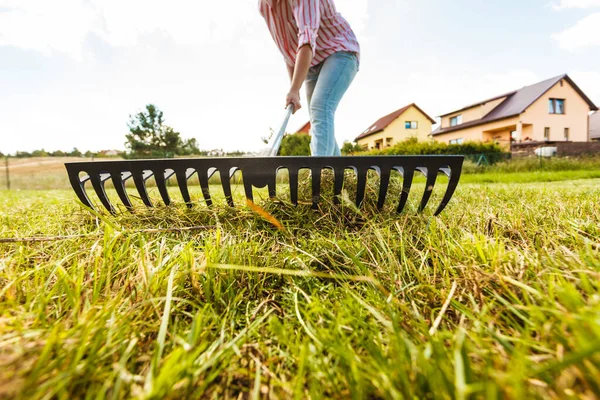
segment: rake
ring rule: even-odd
[[[253,188],[268,188],[269,197],[276,198],[277,172],[288,170],[290,201],[297,206],[300,170],[310,170],[312,178],[312,206],[316,209],[321,198],[321,171],[332,170],[334,178],[333,189],[334,203],[338,203],[347,177],[345,170],[354,170],[356,178],[355,204],[359,208],[363,203],[367,186],[367,175],[371,169],[379,175],[378,209],[382,209],[386,201],[392,173],[397,171],[402,177],[402,188],[396,209],[399,214],[406,205],[416,172],[426,177],[425,189],[420,202],[419,212],[423,211],[429,202],[439,173],[445,174],[449,178],[446,190],[434,214],[440,214],[453,196],[460,179],[464,157],[457,155],[435,156],[359,156],[337,157],[276,157],[292,111],[291,105],[287,110],[281,129],[271,138],[269,147],[259,153],[257,157],[213,158],[187,158],[85,162],[74,162],[65,164],[72,187],[81,202],[89,208],[95,208],[87,193],[87,186],[91,186],[103,206],[111,213],[116,213],[116,208],[108,197],[105,186],[106,182],[111,182],[120,200],[127,209],[132,210],[133,205],[125,187],[127,181],[132,180],[139,197],[147,208],[155,206],[148,193],[147,181],[153,177],[163,203],[168,206],[173,203],[167,187],[167,181],[174,176],[182,198],[188,207],[195,205],[190,195],[189,181],[196,174],[207,207],[213,204],[209,180],[218,173],[224,196],[229,206],[235,206],[231,185],[235,173],[240,170],[246,199],[253,201]]]

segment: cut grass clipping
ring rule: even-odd
[[[0,237],[13,241],[0,243],[0,397],[45,398],[291,398],[594,398],[600,396],[600,179],[544,183],[460,185],[454,200],[440,217],[414,213],[423,188],[413,188],[416,194],[406,213],[377,212],[368,203],[361,211],[352,207],[352,189],[339,206],[326,201],[317,212],[309,204],[291,207],[282,192],[280,204],[256,198],[257,208],[160,207],[117,215],[93,214],[78,205],[70,191],[32,192],[0,192]]]

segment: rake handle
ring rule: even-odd
[[[281,126],[281,127],[271,140],[267,148],[259,153],[260,156],[273,157],[277,156],[282,142],[282,140],[290,118],[293,112],[294,106],[291,104],[289,104],[286,109],[285,117]]]

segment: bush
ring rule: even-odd
[[[283,156],[309,156],[311,153],[310,148],[311,136],[304,134],[297,133],[284,136],[282,140],[281,146],[278,155]]]
[[[371,154],[384,155],[464,155],[497,154],[506,154],[500,146],[494,143],[466,142],[462,144],[448,144],[440,142],[420,142],[415,138],[410,138],[391,147],[383,150],[370,152]]]

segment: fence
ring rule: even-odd
[[[4,161],[3,165],[4,171],[1,171],[0,172],[2,172],[2,178],[1,177],[0,180],[0,188],[5,188],[9,190],[11,189],[10,176],[9,162],[9,158],[7,155],[5,158],[4,156]],[[1,180],[3,177],[4,181],[3,183]]]

